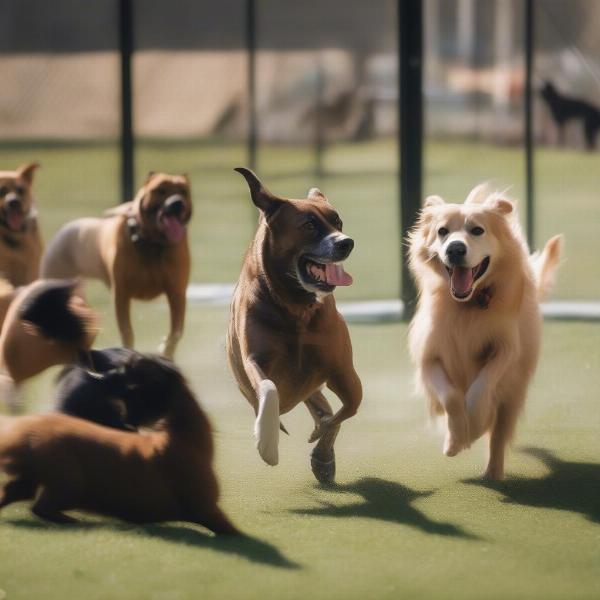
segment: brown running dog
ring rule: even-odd
[[[258,229],[245,258],[232,303],[227,345],[229,363],[240,389],[256,412],[255,433],[257,449],[265,462],[271,465],[278,464],[279,417],[301,402],[306,404],[315,422],[315,428],[308,442],[319,441],[312,453],[311,466],[316,478],[323,483],[333,482],[335,475],[334,442],[342,422],[356,413],[362,398],[362,386],[353,366],[351,342],[346,324],[337,310],[332,293],[337,285],[350,285],[353,281],[340,264],[353,250],[354,241],[342,233],[342,223],[337,212],[317,188],[311,189],[304,200],[285,199],[273,195],[249,169],[237,168],[248,182],[253,202],[261,211]],[[343,407],[335,414],[321,390],[325,383],[340,399]]]
[[[13,286],[21,286],[32,282],[38,277],[42,247],[42,242],[38,226],[36,210],[32,190],[34,172],[40,166],[35,163],[29,163],[21,166],[14,171],[0,171],[0,276],[5,277]]]
[[[192,214],[190,186],[187,176],[150,173],[134,200],[109,210],[104,218],[83,218],[70,222],[63,226],[49,244],[42,261],[41,276],[52,278],[90,277],[102,280],[112,289],[118,325],[124,347],[133,347],[134,339],[130,316],[131,299],[150,300],[164,293],[167,297],[170,309],[170,331],[160,348],[161,353],[171,358],[183,333],[186,303],[186,293],[190,269],[190,255],[187,237],[187,226]]]
[[[200,524],[219,534],[239,533],[218,506],[218,483],[212,467],[213,445],[210,423],[180,373],[171,362],[157,357],[141,357],[128,366],[129,374],[136,370],[150,392],[149,403],[159,401],[167,404],[162,428],[145,433],[121,431],[62,414],[34,415],[19,417],[0,417],[0,466],[11,478],[0,490],[0,508],[20,500],[35,500],[31,512],[44,519],[58,523],[69,523],[75,520],[63,512],[76,509],[112,516],[131,522],[187,521]],[[97,377],[122,376],[118,371]]]

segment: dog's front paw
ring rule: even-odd
[[[456,456],[461,451],[469,447],[469,431],[468,422],[465,415],[457,418],[448,418],[448,429],[445,437],[443,449],[443,454],[450,457]]]
[[[279,458],[278,455],[278,443],[273,443],[269,440],[257,439],[256,443],[256,447],[261,457],[268,465],[273,466],[277,466]]]

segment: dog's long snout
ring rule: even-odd
[[[184,200],[182,196],[177,194],[172,196],[167,199],[164,205],[163,210],[164,214],[179,216],[185,209],[185,204]]]
[[[348,257],[354,247],[354,242],[351,238],[347,237],[340,240],[336,241],[334,247],[336,260],[342,260]]]
[[[450,263],[454,265],[458,266],[462,264],[465,258],[467,251],[467,246],[463,242],[459,241],[452,241],[448,246],[446,250],[446,254]]]
[[[5,200],[5,207],[8,209],[20,209],[21,205],[21,199],[15,194],[8,194]]]

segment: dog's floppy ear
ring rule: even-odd
[[[234,170],[240,173],[246,180],[249,187],[253,203],[268,216],[274,213],[282,204],[284,200],[273,195],[258,178],[253,171],[243,167],[237,167]]]
[[[445,201],[440,196],[436,195],[431,195],[426,198],[423,204],[423,207],[426,208],[445,204]]]
[[[329,202],[328,201],[326,197],[319,188],[315,187],[309,189],[307,196],[308,200]]]
[[[514,211],[514,204],[509,200],[503,198],[493,197],[484,202],[484,206],[491,211],[501,215],[507,215]]]
[[[21,178],[25,180],[28,184],[32,183],[35,170],[41,166],[37,163],[33,162],[31,163],[27,163],[20,166],[16,171],[17,175]]]

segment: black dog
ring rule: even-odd
[[[587,150],[593,150],[596,146],[596,139],[600,126],[600,109],[593,105],[581,99],[573,98],[560,94],[551,82],[545,82],[540,92],[541,97],[545,100],[551,112],[553,119],[558,127],[560,144],[564,146],[564,126],[567,121],[574,119],[581,120],[583,124]]]
[[[175,368],[171,361],[158,356],[143,354],[130,349],[120,348],[110,348],[102,350],[93,350],[81,354],[80,364],[66,367],[59,376],[56,394],[56,406],[58,411],[110,427],[123,430],[136,430],[142,426],[150,426],[163,417],[169,408],[169,379],[164,373],[169,371],[166,367]]]

